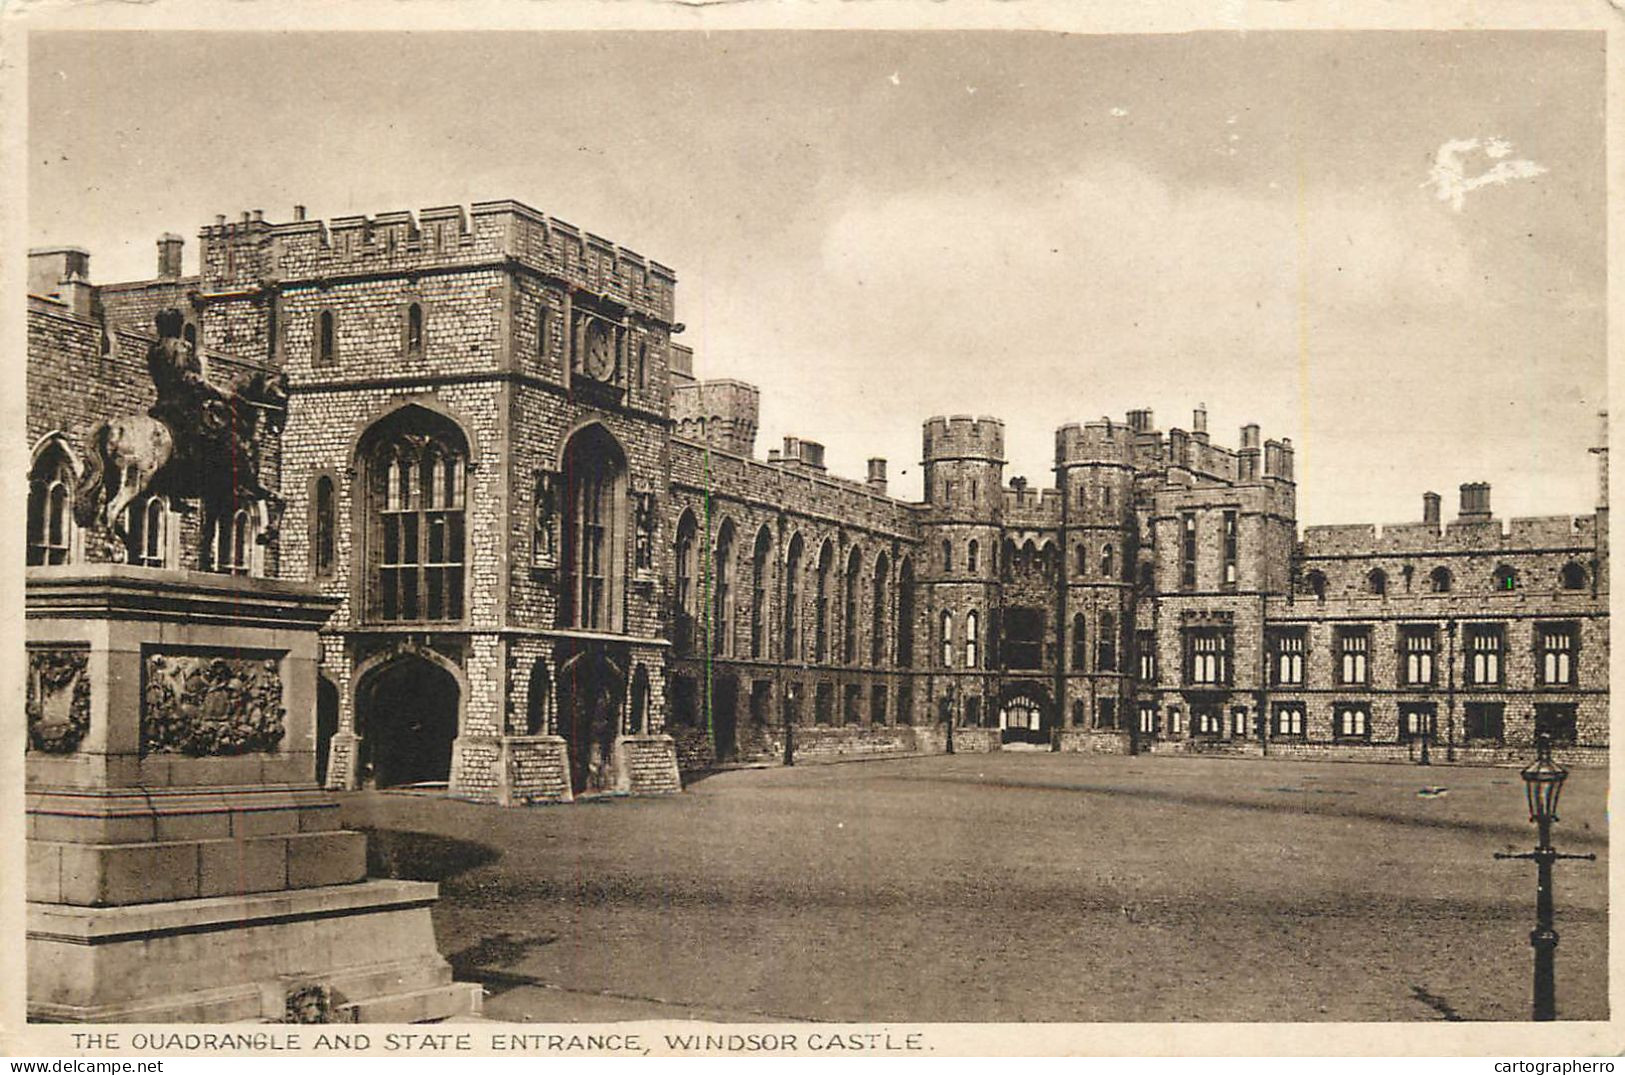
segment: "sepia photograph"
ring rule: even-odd
[[[378,1024],[473,1038],[472,1052],[912,1052],[912,1025],[1609,1023],[1608,38],[1601,29],[1205,29],[1166,33],[976,27],[470,30],[433,26],[100,29],[7,27],[27,105],[12,172],[26,247],[26,359],[11,401],[19,530],[17,795],[15,1012],[32,1027],[141,1024],[151,1047],[254,1049],[297,1025],[302,1048]]]

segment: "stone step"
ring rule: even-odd
[[[378,996],[336,1005],[332,1013],[332,1021],[342,1023],[389,1023],[396,1024],[437,1022],[453,1018],[479,1017],[483,1003],[483,988],[476,983],[450,982],[445,984],[428,988]]]

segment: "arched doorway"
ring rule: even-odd
[[[366,677],[357,690],[357,699],[363,745],[363,778],[377,788],[418,784],[440,784],[449,783],[453,742],[458,732],[459,686],[453,674],[426,658],[408,655],[391,660]]]
[[[1008,690],[1001,701],[998,717],[1002,744],[1049,744],[1053,717],[1047,694],[1026,685],[1020,685]]]
[[[620,730],[620,716],[625,695],[625,677],[617,666],[601,653],[590,652],[577,655],[561,665],[558,686],[557,720],[559,733],[567,743],[573,794],[613,788],[614,778],[612,767],[614,742]]]
[[[327,676],[318,676],[315,734],[315,782],[320,787],[325,787],[330,754],[332,736],[337,733],[339,700],[338,689]]]

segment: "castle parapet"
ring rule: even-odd
[[[381,273],[421,272],[509,259],[586,291],[605,296],[646,317],[669,324],[673,315],[676,277],[671,269],[516,201],[505,200],[419,210],[338,217],[326,222],[304,219],[300,210],[292,223],[266,223],[260,210],[244,213],[241,221],[229,222],[222,216],[201,230],[201,273],[205,290],[216,291],[257,287],[267,280],[288,281]]]
[[[736,379],[679,382],[673,386],[670,398],[670,412],[676,436],[708,443],[716,448],[746,457],[752,456],[759,418],[759,388]]]
[[[1507,521],[1491,518],[1458,519],[1448,524],[1442,532],[1426,522],[1394,523],[1378,527],[1373,524],[1310,526],[1303,529],[1303,552],[1309,556],[1340,556],[1438,554],[1487,551],[1518,552],[1590,547],[1596,539],[1595,516],[1520,517]]]
[[[1083,424],[1071,423],[1059,427],[1056,432],[1055,462],[1057,466],[1063,466],[1098,463],[1132,466],[1135,458],[1135,436],[1131,427],[1113,422],[1108,418]]]
[[[926,462],[955,459],[972,459],[998,463],[1004,463],[1004,426],[1000,420],[985,416],[975,417],[956,415],[951,417],[933,416],[923,424],[923,457]]]

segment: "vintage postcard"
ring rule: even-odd
[[[41,6],[0,15],[7,93],[11,332],[9,673],[21,717],[7,723],[6,1051],[15,1055],[555,1055],[1251,1052],[1617,1053],[1610,971],[1609,102],[1618,11],[1515,4],[1487,25],[1465,6],[1339,12],[1240,1],[1139,16],[1068,6],[299,8]]]

